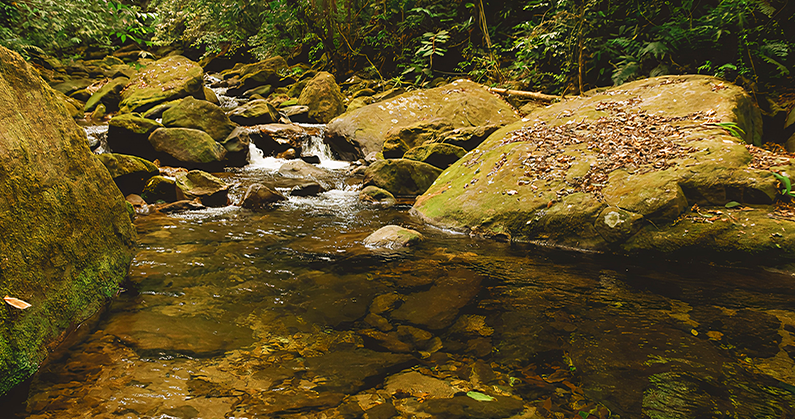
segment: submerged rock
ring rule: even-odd
[[[745,144],[716,123],[734,123],[745,131],[744,140],[751,142],[761,136],[761,117],[751,98],[738,87],[707,76],[667,76],[630,83],[535,111],[526,121],[499,130],[466,157],[449,167],[415,204],[413,211],[429,223],[439,226],[468,231],[472,234],[583,249],[635,254],[648,253],[762,261],[791,260],[795,254],[795,237],[780,231],[795,228],[795,222],[774,216],[775,209],[769,206],[776,198],[776,179],[770,169],[793,173],[791,160]],[[731,208],[724,207],[733,200],[741,204]]]
[[[408,229],[394,225],[389,225],[381,228],[364,239],[364,245],[369,247],[397,249],[412,246],[423,240],[422,234],[414,230]]]
[[[455,321],[460,309],[467,305],[481,290],[481,277],[468,271],[460,271],[457,276],[439,278],[428,291],[414,293],[405,297],[402,305],[389,314],[391,318],[404,321],[433,330],[439,330],[448,327]]]
[[[345,114],[331,121],[327,129],[326,139],[333,151],[346,160],[355,160],[363,156],[373,160],[376,154],[382,151],[387,132],[416,125],[423,121],[437,120],[449,124],[451,128],[469,127],[489,125],[503,125],[518,121],[518,117],[510,106],[477,83],[461,80],[438,88],[409,92],[385,101],[371,104]]]
[[[126,277],[133,256],[135,230],[130,221],[127,204],[105,168],[86,146],[86,134],[59,103],[55,91],[44,82],[37,71],[16,53],[0,46],[0,140],[0,227],[3,237],[0,243],[0,284],[4,294],[31,303],[31,307],[21,311],[4,304],[0,314],[0,395],[30,377],[67,332],[92,316],[119,290],[119,283]]]

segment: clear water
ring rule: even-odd
[[[478,240],[425,227],[409,216],[408,207],[378,208],[360,203],[340,170],[338,188],[314,198],[293,198],[269,211],[255,212],[233,207],[142,217],[136,221],[140,244],[125,290],[95,322],[84,326],[72,345],[55,355],[28,384],[4,400],[3,417],[54,418],[344,418],[365,417],[502,418],[643,418],[792,418],[795,411],[795,278],[784,273],[645,261],[545,251],[537,248]],[[395,252],[380,252],[365,248],[361,241],[374,230],[392,223],[420,230],[427,239],[417,247]],[[223,175],[240,185],[232,192],[236,199],[253,181],[286,188],[286,181],[273,172],[280,162],[254,159],[252,166]],[[477,401],[480,393],[494,400]]]

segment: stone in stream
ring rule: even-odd
[[[269,209],[273,204],[287,199],[281,194],[261,184],[252,184],[247,190],[240,205],[242,208],[258,210],[257,209]]]
[[[370,185],[363,188],[359,193],[359,199],[363,201],[386,206],[393,206],[397,202],[394,196],[390,192],[378,187]]]
[[[444,143],[437,143],[433,144],[427,144],[418,146],[411,149],[404,154],[403,158],[427,163],[443,170],[450,166],[461,158],[466,154],[466,150],[460,147]]]
[[[320,72],[310,80],[299,96],[297,105],[306,106],[309,108],[309,118],[315,122],[320,123],[327,123],[345,111],[344,98],[332,74],[325,72]]]
[[[121,93],[130,80],[126,77],[119,77],[110,81],[106,84],[89,98],[84,107],[84,112],[91,112],[100,104],[105,105],[107,112],[114,112],[119,110],[119,104],[121,100]]]
[[[161,161],[165,164],[192,169],[199,169],[212,170],[222,168],[226,152],[224,147],[203,131],[187,128],[159,128],[150,134],[149,141],[160,156]]]
[[[203,96],[203,69],[196,63],[182,56],[175,55],[163,58],[155,62],[151,62],[133,77],[121,95],[120,109],[122,113],[137,112],[144,112],[159,104],[176,99],[192,96]]]
[[[315,390],[319,392],[337,392],[345,394],[354,394],[368,387],[367,383],[374,382],[378,379],[392,373],[411,366],[417,362],[413,356],[406,354],[396,354],[385,352],[377,352],[366,349],[340,349],[319,356],[306,358],[305,363],[307,371],[325,379]]]
[[[124,114],[113,117],[108,124],[107,139],[108,147],[115,153],[131,155],[154,160],[157,156],[157,152],[149,141],[149,137],[156,129],[164,127],[163,125],[151,119],[144,118],[137,114]]]
[[[403,159],[390,159],[378,161],[367,167],[363,182],[364,186],[375,186],[383,189],[396,196],[414,196],[423,194],[434,182],[442,171],[438,168],[426,163]]]
[[[300,160],[294,160],[284,163],[279,169],[279,173],[286,177],[293,178],[308,179],[312,179],[316,181],[328,181],[332,173],[325,169],[316,166],[299,159]]]
[[[448,382],[443,380],[425,375],[415,371],[410,371],[393,375],[387,378],[384,387],[385,391],[390,395],[402,397],[409,395],[413,397],[422,397],[426,399],[441,399],[454,397],[456,393],[463,392],[463,389],[454,386]]]
[[[159,170],[153,163],[138,157],[120,154],[105,153],[97,156],[101,162],[105,165],[114,181],[121,191],[123,195],[138,194],[142,192],[146,183],[150,178],[159,174]]]
[[[239,127],[235,129],[225,141],[245,141],[253,144],[262,151],[264,156],[275,156],[284,152],[290,149],[301,150],[304,142],[308,137],[307,131],[300,126],[288,124],[267,124],[250,127]]]
[[[281,119],[279,113],[276,108],[265,100],[253,100],[237,107],[227,113],[230,120],[238,125],[247,126],[276,123]]]
[[[397,249],[415,245],[424,239],[422,234],[414,230],[408,229],[394,225],[389,225],[381,228],[364,239],[363,244],[368,247],[379,248]]]
[[[228,166],[242,167],[248,164],[250,153],[250,136],[246,134],[248,131],[243,127],[238,127],[225,139],[219,143],[226,149],[227,153],[225,158]]]
[[[141,195],[142,198],[148,203],[153,204],[159,201],[168,202],[173,202],[177,200],[177,188],[175,180],[159,175],[153,177],[148,180]]]
[[[0,232],[0,284],[3,294],[33,304],[28,309],[20,310],[4,303],[0,313],[0,396],[35,373],[49,353],[73,330],[100,310],[119,291],[119,283],[127,276],[134,251],[135,228],[131,223],[127,204],[105,168],[86,145],[86,134],[58,102],[58,94],[40,77],[40,73],[18,54],[0,46],[0,140]]]
[[[432,287],[427,291],[417,292],[404,297],[404,302],[400,307],[389,313],[389,317],[396,320],[404,321],[433,330],[443,329],[453,324],[458,315],[460,309],[467,305],[480,291],[482,278],[478,275],[469,271],[461,270],[457,274],[437,279]]]
[[[229,189],[232,185],[228,184],[222,180],[208,173],[198,170],[192,170],[186,173],[181,173],[176,176],[176,185],[178,189],[177,199],[193,200],[198,199],[204,205],[210,207],[217,207],[226,206],[228,202],[227,194]]]
[[[296,105],[294,106],[288,106],[279,109],[291,122],[298,123],[311,123],[312,121],[309,115],[309,106]]]
[[[490,93],[482,86],[474,82],[461,80],[444,86],[432,89],[409,92],[385,101],[373,103],[342,115],[329,123],[325,139],[334,153],[344,160],[356,160],[362,156],[373,161],[382,150],[387,132],[393,129],[415,126],[422,121],[440,120],[450,124],[451,128],[471,127],[489,125],[505,125],[520,120],[512,108],[504,101]]]
[[[458,395],[451,398],[437,398],[431,399],[424,403],[416,403],[415,408],[418,411],[431,416],[430,417],[441,419],[456,419],[460,418],[477,419],[510,418],[524,410],[524,403],[521,399],[509,396],[505,396],[500,394],[495,394],[492,401],[485,402],[476,400],[466,395]]]
[[[311,181],[309,182],[303,182],[295,186],[291,189],[290,196],[303,197],[312,196],[316,196],[322,193],[327,191],[321,184]]]
[[[199,100],[189,97],[180,101],[162,113],[162,123],[165,127],[172,128],[188,128],[200,130],[206,132],[214,140],[220,142],[227,138],[235,128],[235,124],[232,123],[224,111],[218,106],[204,100]]]
[[[785,233],[795,228],[795,222],[784,218],[775,220],[773,203],[777,198],[777,180],[771,170],[794,173],[795,162],[786,156],[767,154],[746,144],[761,137],[761,116],[751,97],[738,87],[708,76],[665,76],[628,83],[616,88],[539,109],[520,122],[497,131],[468,156],[449,167],[417,201],[412,212],[433,225],[469,232],[474,235],[540,243],[546,245],[635,255],[660,253],[669,257],[773,263],[795,259],[795,235]],[[720,122],[734,123],[746,133],[741,140],[713,124]],[[724,207],[733,200],[741,204],[733,208]],[[624,136],[627,129],[636,137]]]

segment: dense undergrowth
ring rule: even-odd
[[[755,92],[791,84],[795,69],[795,2],[780,0],[692,0],[670,1],[648,0],[621,1],[613,0],[300,0],[159,0],[128,2],[109,0],[4,0],[0,5],[0,43],[27,56],[44,53],[77,57],[88,49],[111,49],[135,42],[144,48],[175,47],[200,55],[224,54],[255,59],[278,54],[333,70],[340,79],[357,72],[421,85],[438,77],[466,76],[483,83],[513,83],[515,87],[543,90],[552,93],[571,93],[654,75],[693,73],[715,75],[740,84]]]

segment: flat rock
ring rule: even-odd
[[[305,362],[307,369],[316,375],[325,378],[325,382],[316,389],[320,391],[339,392],[349,394],[354,394],[373,385],[377,379],[412,365],[417,362],[412,356],[405,354],[396,354],[372,351],[367,349],[355,349],[353,350],[337,350],[318,357],[307,358]]]
[[[394,375],[387,378],[385,385],[385,389],[390,395],[408,394],[415,397],[422,396],[426,398],[452,398],[455,394],[461,390],[447,382],[433,377],[427,376],[415,371],[411,371]]]
[[[414,230],[408,229],[394,225],[389,225],[381,228],[364,239],[364,245],[369,247],[378,248],[382,248],[397,249],[412,246],[423,240],[422,234]]]

